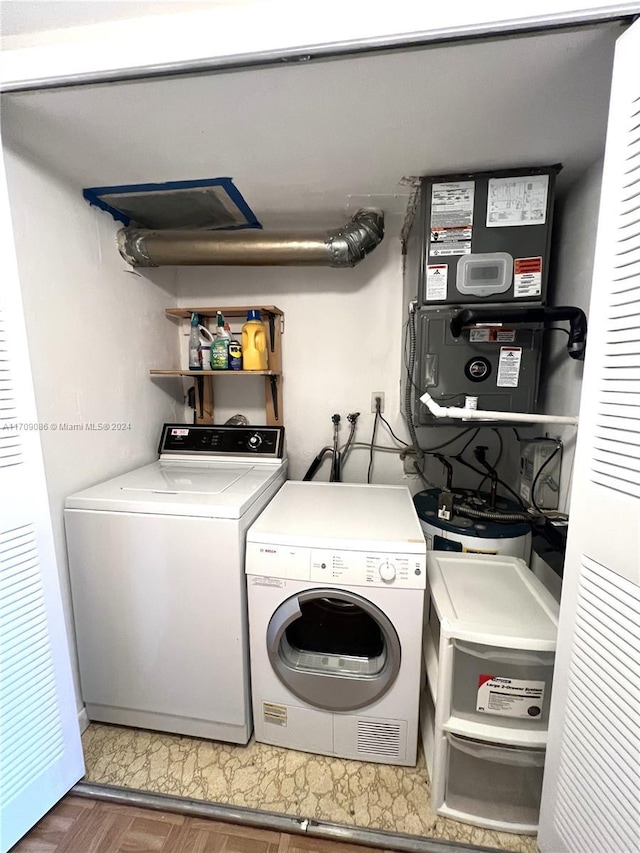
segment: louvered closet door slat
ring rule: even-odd
[[[635,447],[640,446],[640,173],[635,169],[640,152],[640,134],[638,130],[638,95],[633,92],[626,103],[621,99],[620,129],[613,143],[617,148],[617,161],[608,160],[613,176],[609,175],[607,187],[615,187],[608,200],[607,223],[600,222],[591,319],[595,319],[589,345],[594,347],[599,365],[595,367],[595,377],[585,376],[585,382],[595,382],[595,395],[590,396],[592,424],[588,423],[588,409],[585,427],[592,430],[592,446],[590,452],[590,484],[597,489],[591,497],[595,505],[605,507],[607,498],[596,493],[599,488],[609,492],[617,499],[624,495],[631,501],[640,501],[640,474]],[[640,580],[640,570],[630,558],[617,567],[625,576]],[[597,546],[591,555],[603,557],[601,548]],[[636,504],[635,512],[640,513],[640,504]],[[590,552],[585,541],[585,553]],[[633,529],[628,532],[633,539]]]
[[[21,465],[23,461],[22,446],[17,428],[17,410],[15,394],[15,382],[13,377],[9,349],[6,311],[0,306],[0,468]]]
[[[542,853],[637,853],[640,830],[640,574],[640,125],[640,23],[635,24],[619,39],[615,61],[589,317],[589,329],[576,452],[544,780],[538,844]]]
[[[33,397],[21,302],[4,175],[4,160],[0,160],[0,399],[0,853],[4,853],[65,794],[82,775],[84,769],[77,716],[42,463],[39,434],[25,426],[38,424]]]
[[[586,805],[590,824],[598,822],[607,829],[603,839],[603,845],[589,850],[625,852],[637,849],[639,825],[637,796],[640,789],[640,727],[637,710],[640,699],[640,661],[638,657],[640,608],[640,589],[591,560],[584,558],[577,602],[576,622],[577,628],[569,675],[569,694],[574,700],[567,709],[560,769],[571,783],[572,797],[567,796],[568,781],[559,789],[557,822],[566,840],[574,840],[571,813],[576,799]],[[619,619],[615,612],[607,612],[600,607],[599,592],[604,586],[626,618]],[[607,648],[606,634],[619,646],[620,655],[601,651]]]

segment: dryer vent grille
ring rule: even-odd
[[[401,734],[401,728],[399,723],[373,722],[369,720],[358,720],[357,734],[358,752],[363,753],[396,757],[400,756]]]

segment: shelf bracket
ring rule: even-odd
[[[277,385],[278,381],[278,377],[275,375],[271,375],[269,378],[271,388],[271,392],[274,415],[276,422],[279,421],[280,417],[279,415]]]
[[[275,351],[275,315],[271,312],[265,312],[268,316],[269,327],[270,335],[270,351],[273,352]]]

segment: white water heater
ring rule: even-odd
[[[417,493],[413,500],[425,538],[428,550],[483,554],[517,557],[528,563],[531,552],[531,523],[523,520],[508,521],[510,514],[522,514],[522,509],[513,501],[499,497],[492,513],[496,518],[503,517],[504,522],[487,518],[472,518],[453,511],[449,519],[443,518],[439,512],[442,489],[434,488]],[[456,500],[461,502],[474,501],[477,508],[489,509],[486,503],[478,500],[473,490],[457,490],[453,493]]]

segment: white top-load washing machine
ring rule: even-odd
[[[247,574],[252,692],[256,741],[317,753],[376,762],[411,766],[416,763],[421,669],[421,643],[426,572],[426,544],[409,491],[406,487],[288,481],[247,533]]]
[[[163,428],[158,461],[68,497],[65,518],[82,693],[89,719],[246,744],[252,732],[244,562],[246,531],[282,485],[286,477],[283,428],[166,424]]]

